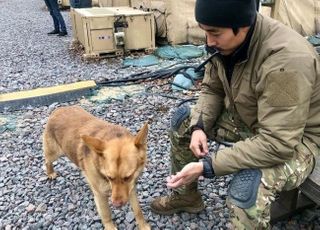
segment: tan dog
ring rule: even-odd
[[[61,156],[65,155],[82,170],[88,182],[93,193],[98,212],[106,229],[117,229],[112,221],[110,209],[108,205],[108,199],[111,191],[111,200],[113,205],[117,207],[124,205],[128,200],[132,206],[136,219],[140,229],[151,229],[144,219],[138,200],[135,187],[136,181],[139,175],[143,170],[146,160],[146,143],[148,128],[147,122],[142,128],[135,137],[126,128],[106,122],[95,117],[78,106],[71,106],[56,109],[49,118],[43,137],[43,144],[46,170],[49,178],[54,179],[57,175],[54,171],[52,163]]]

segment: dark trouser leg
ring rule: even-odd
[[[60,27],[60,31],[62,32],[66,32],[66,27],[65,22],[61,14],[58,3],[57,4],[57,0],[49,0],[50,2],[51,7],[52,5],[52,12],[54,16],[52,17],[54,18],[57,20],[58,24]]]
[[[59,31],[59,23],[58,19],[55,15],[53,11],[53,9],[52,0],[44,0],[50,14],[53,20],[54,25],[54,29],[57,31]]]

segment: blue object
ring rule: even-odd
[[[7,117],[1,117],[0,115],[0,134],[8,130],[8,131],[12,131],[15,130],[16,126],[16,117],[11,116]]]
[[[256,202],[257,195],[260,182],[262,175],[262,173],[260,169],[244,169],[246,170],[242,170],[236,174],[230,184],[228,193],[230,201],[237,206],[243,209],[247,209],[253,206]]]
[[[312,35],[314,36],[310,36],[306,39],[314,46],[319,46],[320,44],[320,39],[319,35]]]
[[[164,59],[181,59],[185,60],[188,59],[197,58],[203,56],[204,52],[204,50],[196,46],[192,45],[180,45],[182,46],[176,45],[178,46],[164,46],[159,48],[155,50],[155,54],[160,57]]]
[[[92,7],[92,0],[70,0],[70,6],[73,8],[88,8]]]
[[[189,68],[183,72],[178,73],[173,80],[172,89],[173,90],[177,91],[182,90],[190,89],[194,83],[194,80],[198,80],[202,78],[203,76],[203,72],[199,72],[195,73],[194,70],[194,68]],[[182,87],[179,87],[180,86]]]
[[[123,65],[126,67],[131,66],[138,67],[142,67],[155,65],[159,64],[159,61],[157,57],[153,55],[148,55],[140,58],[132,59],[134,58],[127,58],[123,60]]]
[[[203,78],[203,72],[200,71],[195,73],[194,68],[188,68],[186,71],[187,74],[191,76],[194,80],[198,80],[202,78]]]
[[[185,105],[186,106],[181,106],[177,108],[173,114],[173,115],[171,119],[171,128],[173,131],[177,131],[180,127],[180,126],[184,120],[188,118],[190,114],[190,107]]]
[[[186,77],[182,74],[177,74],[174,79],[172,86],[172,90],[176,91],[189,89],[191,88],[193,84],[192,80]],[[182,87],[179,87],[180,86]]]

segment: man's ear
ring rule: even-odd
[[[82,135],[81,137],[84,142],[91,150],[95,152],[99,155],[102,156],[102,155],[104,148],[104,142],[97,138],[92,137],[87,135]]]
[[[147,141],[148,127],[148,123],[146,122],[140,130],[135,137],[135,142],[134,142],[136,146],[136,147],[140,148],[145,145]]]

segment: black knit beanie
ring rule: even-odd
[[[252,25],[254,23],[256,15],[256,0],[196,0],[195,13],[195,17],[197,22],[204,25],[217,27],[234,28],[238,28]]]

